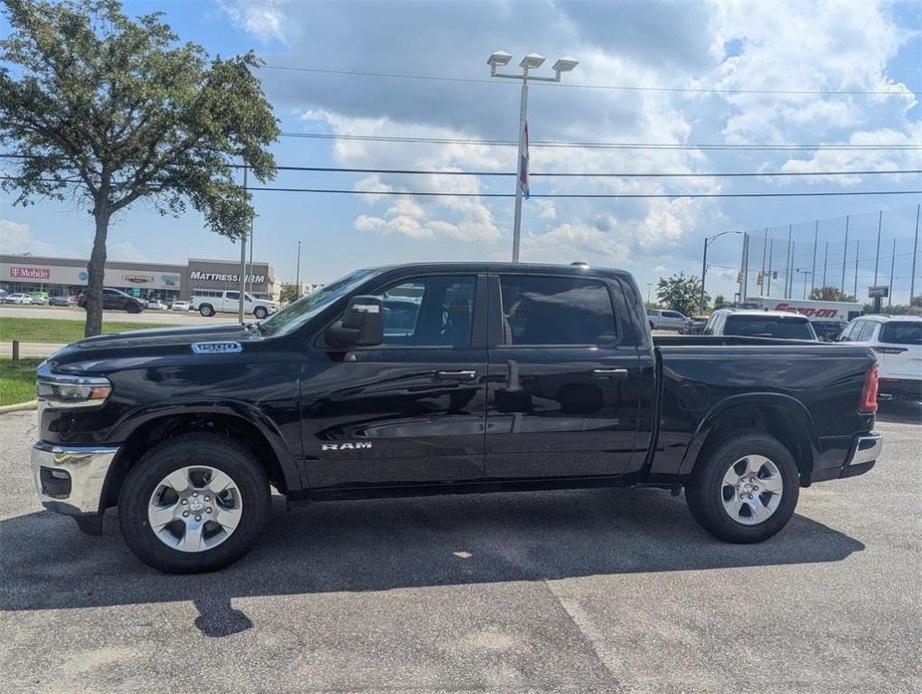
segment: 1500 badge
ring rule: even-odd
[[[324,443],[320,446],[322,451],[340,451],[347,450],[370,449],[374,446],[369,442],[346,442],[341,444],[333,443]]]
[[[214,342],[199,342],[191,344],[192,353],[199,354],[234,353],[242,352],[242,347],[239,342],[227,341],[218,341]]]

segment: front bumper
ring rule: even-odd
[[[98,515],[101,510],[103,489],[109,469],[118,451],[119,447],[81,446],[64,446],[38,442],[32,449],[31,457],[33,474],[42,504],[49,510],[74,516]]]

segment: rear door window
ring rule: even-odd
[[[871,321],[864,321],[860,329],[855,329],[852,334],[851,340],[858,342],[865,342],[870,340],[875,328],[875,323]]]
[[[907,345],[922,345],[922,322],[898,321],[892,321],[884,324],[881,330],[879,341],[881,343]]]
[[[618,339],[617,325],[609,291],[605,284],[597,280],[567,277],[503,275],[500,279],[501,285],[505,343],[512,345],[594,345],[614,342]]]

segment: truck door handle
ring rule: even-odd
[[[472,380],[477,377],[477,372],[474,370],[460,370],[458,371],[436,371],[435,374],[436,379],[441,380]]]
[[[628,370],[625,368],[597,368],[592,370],[593,375],[598,378],[610,378],[623,379],[628,377]]]

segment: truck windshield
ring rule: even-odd
[[[376,272],[368,269],[356,271],[295,301],[277,313],[259,323],[259,331],[264,334],[274,334],[282,332],[287,332],[298,327],[310,319],[329,305],[350,292]]]
[[[788,339],[817,340],[816,335],[808,320],[803,318],[775,316],[762,316],[730,315],[727,320],[723,333],[727,335]]]
[[[922,322],[902,321],[892,321],[884,324],[879,339],[880,343],[894,344],[917,345],[922,345]]]

